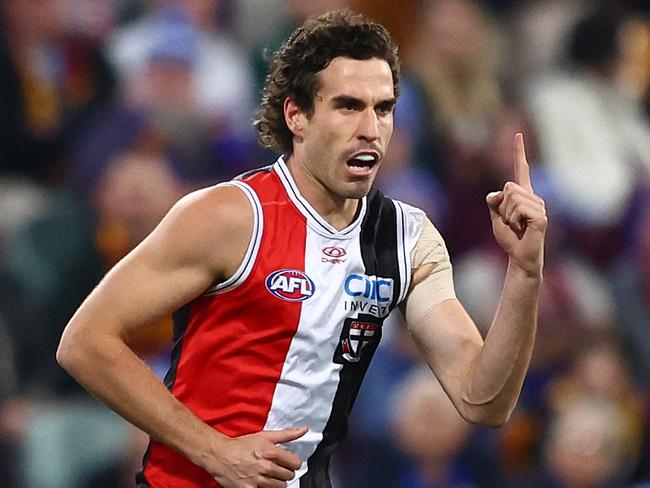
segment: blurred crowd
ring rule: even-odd
[[[148,438],[91,398],[54,362],[58,340],[67,320],[103,274],[147,235],[179,196],[273,161],[277,157],[258,145],[251,125],[266,71],[265,58],[307,16],[348,5],[387,25],[400,44],[403,70],[394,134],[376,185],[389,195],[425,209],[445,237],[453,262],[456,292],[484,334],[489,328],[505,271],[505,257],[494,241],[484,196],[512,178],[512,143],[515,132],[524,131],[535,189],[546,201],[550,222],[536,347],[521,399],[510,421],[499,431],[462,422],[432,374],[425,369],[399,315],[392,317],[352,413],[348,438],[335,460],[336,488],[649,488],[650,476],[650,7],[642,0],[404,0],[399,4],[384,0],[2,0],[0,8],[0,488],[131,487]],[[127,340],[161,378],[169,360],[171,324],[168,318]]]

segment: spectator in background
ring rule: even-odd
[[[435,377],[426,369],[416,369],[404,381],[394,396],[393,421],[396,442],[409,456],[413,464],[400,466],[402,470],[399,486],[403,488],[473,488],[478,486],[471,472],[468,472],[468,464],[462,462],[461,455],[464,445],[468,443],[471,427],[459,415]]]
[[[149,233],[168,209],[186,190],[186,184],[174,174],[169,161],[135,153],[122,153],[110,160],[90,190],[95,197],[93,213],[68,192],[61,192],[41,216],[18,227],[6,237],[6,267],[22,298],[15,327],[7,330],[16,346],[20,389],[11,399],[11,419],[15,420],[13,430],[23,437],[17,440],[21,454],[17,464],[25,486],[42,488],[95,487],[91,479],[126,462],[123,458],[126,442],[133,438],[136,443],[138,438],[123,421],[88,396],[54,361],[56,347],[62,328],[74,309],[97,282],[102,274]],[[141,334],[127,339],[160,375],[168,360],[161,357],[171,344],[171,320],[165,319],[142,330]]]
[[[112,24],[112,8],[108,0],[57,0],[53,2],[41,0],[5,0],[0,6],[0,83],[0,173],[28,176],[42,182],[59,181],[66,170],[63,154],[66,143],[71,135],[84,124],[92,111],[112,94],[113,76],[101,53],[101,43]]]
[[[549,416],[547,432],[540,440],[544,455],[537,460],[535,467],[514,477],[513,486],[527,488],[620,488],[629,486],[640,458],[640,449],[646,429],[644,423],[642,399],[635,388],[629,368],[616,346],[615,337],[610,334],[592,334],[589,340],[582,342],[572,362],[566,371],[550,381],[546,389],[545,401]]]
[[[621,413],[624,420],[620,421],[617,426],[621,431],[625,441],[625,447],[630,450],[625,457],[628,471],[638,459],[638,449],[645,431],[642,418],[642,398],[637,392],[628,362],[617,346],[617,339],[615,335],[604,333],[595,333],[580,345],[576,355],[566,372],[554,380],[548,390],[548,402],[553,410],[560,411],[573,399],[584,396],[612,403]]]
[[[624,430],[621,427],[626,420],[623,412],[609,401],[588,397],[571,399],[552,419],[549,434],[544,443],[544,462],[542,474],[531,476],[519,486],[529,488],[626,488],[629,475],[629,463],[634,460],[633,455],[639,455],[628,447]]]
[[[624,353],[630,364],[635,382],[645,396],[645,414],[646,434],[642,454],[642,459],[636,474],[638,479],[650,482],[650,310],[650,191],[646,189],[637,196],[631,215],[627,236],[628,242],[624,251],[619,255],[610,272],[609,276],[616,300],[617,323]]]
[[[85,132],[79,133],[70,156],[74,162],[75,170],[73,181],[83,191],[102,169],[107,160],[122,151],[135,150],[171,160],[176,170],[183,178],[202,184],[211,184],[240,173],[250,165],[251,131],[245,137],[238,131],[236,117],[250,118],[246,113],[249,82],[230,69],[231,63],[237,65],[238,59],[221,59],[210,54],[216,41],[190,21],[190,15],[180,8],[161,8],[153,12],[138,24],[118,36],[130,48],[116,53],[136,57],[137,69],[123,77],[120,92],[113,102],[98,113]],[[201,87],[210,83],[210,93],[216,93],[219,101],[223,95],[231,98],[216,108],[213,103],[202,100]],[[114,46],[122,44],[116,40]]]
[[[132,152],[125,152],[112,159],[103,174],[97,186],[95,203],[98,217],[95,235],[95,243],[100,254],[105,273],[146,237],[155,227],[169,209],[190,187],[175,175],[170,163],[163,158]],[[167,354],[171,346],[172,332],[171,317],[167,317],[139,332],[137,336],[129,337],[127,342],[143,357],[150,360],[151,367],[162,376],[168,361]]]
[[[251,138],[250,126],[254,115],[254,96],[252,92],[252,76],[245,53],[241,51],[232,35],[219,26],[220,0],[152,0],[145,16],[116,31],[108,45],[108,53],[123,82],[127,83],[142,76],[142,67],[147,65],[152,53],[161,42],[161,37],[172,36],[188,27],[194,30],[195,74],[192,81],[194,94],[188,109],[194,110],[211,121],[216,138],[240,137]],[[181,38],[162,40],[174,44],[176,49],[183,49]]]
[[[646,189],[636,200],[628,234],[628,241],[625,252],[618,257],[609,275],[616,300],[619,329],[623,341],[623,345],[634,371],[636,381],[646,389],[650,387],[650,228],[650,190]]]
[[[199,34],[179,12],[169,12],[150,27],[152,37],[148,51],[137,75],[124,81],[116,98],[99,112],[86,130],[80,133],[71,152],[75,170],[72,182],[84,192],[93,185],[109,160],[121,152],[134,151],[148,154],[154,158],[162,157],[172,160],[177,171],[187,179],[199,181],[215,179],[223,169],[212,157],[210,120],[196,106],[196,81],[199,50]]]
[[[605,9],[596,12],[581,20],[573,29],[567,47],[568,65],[563,72],[538,79],[531,85],[528,98],[531,115],[539,137],[541,161],[551,175],[556,192],[556,201],[552,202],[565,215],[567,223],[573,231],[569,237],[597,264],[609,262],[622,243],[620,228],[640,175],[650,172],[650,128],[642,118],[640,105],[623,94],[617,83],[621,59],[620,33],[627,20],[615,12]]]
[[[459,145],[470,148],[480,148],[486,143],[490,130],[490,120],[495,112],[502,106],[502,97],[497,75],[499,66],[500,44],[491,20],[479,4],[471,0],[427,0],[417,31],[418,39],[412,52],[407,55],[407,65],[416,75],[429,99],[434,128],[443,142]]]
[[[512,179],[511,169],[504,164],[509,158],[503,154],[514,134],[528,126],[527,118],[514,103],[506,103],[500,80],[500,62],[502,54],[502,43],[493,20],[479,4],[471,0],[428,0],[417,31],[418,38],[414,51],[407,56],[407,70],[413,73],[426,96],[429,122],[432,131],[428,137],[429,145],[439,146],[429,157],[429,166],[439,178],[448,196],[449,213],[447,217],[446,240],[452,256],[462,254],[476,248],[492,247],[491,230],[482,213],[476,211],[495,182]],[[527,145],[533,164],[535,160],[535,139],[527,136]]]
[[[626,22],[621,34],[621,42],[623,54],[622,65],[620,72],[619,83],[627,95],[637,100],[644,109],[646,121],[650,115],[650,17],[647,11],[644,17],[639,10],[638,15],[633,16]]]
[[[589,12],[589,5],[595,3],[589,0],[529,0],[518,3],[512,18],[512,36],[510,40],[508,52],[509,58],[513,61],[510,66],[511,75],[515,77],[516,87],[521,88],[522,80],[555,72],[561,64],[567,42],[573,26]]]

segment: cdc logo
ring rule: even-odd
[[[298,302],[303,301],[309,298],[313,295],[315,288],[314,282],[302,271],[294,269],[282,269],[271,273],[267,278],[265,284],[268,291],[277,297],[290,302]]]
[[[360,297],[382,303],[388,302],[392,299],[394,282],[391,278],[384,278],[380,277],[355,274],[351,274],[346,279],[344,283],[344,289],[347,295],[353,297]]]

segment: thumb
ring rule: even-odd
[[[298,439],[308,432],[308,427],[302,427],[300,428],[292,428],[280,430],[272,431],[265,431],[265,433],[270,440],[275,444],[283,443]]]
[[[486,197],[486,202],[491,214],[498,213],[498,207],[502,202],[504,198],[504,194],[502,191],[490,192]]]

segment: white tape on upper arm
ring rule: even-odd
[[[443,238],[427,217],[424,217],[422,232],[411,254],[414,275],[418,275],[417,270],[426,267],[431,269],[424,276],[420,276],[412,282],[412,287],[406,299],[405,316],[408,323],[414,324],[421,318],[433,307],[444,300],[456,298],[453,282],[452,265]]]

